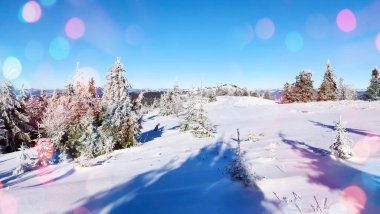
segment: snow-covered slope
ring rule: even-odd
[[[195,139],[190,134],[180,133],[178,124],[182,117],[160,117],[154,112],[146,116],[142,138],[142,145],[114,152],[111,157],[99,157],[97,166],[86,168],[79,167],[73,163],[54,165],[14,177],[10,174],[17,165],[17,152],[0,156],[0,199],[0,213],[300,213],[299,209],[304,213],[313,213],[317,206],[316,200],[324,213],[354,213],[356,209],[366,213],[374,213],[380,209],[380,102],[347,101],[281,105],[272,101],[251,97],[218,97],[218,101],[207,105],[209,116],[216,129],[215,137],[211,139]],[[261,139],[257,142],[242,141],[242,147],[247,162],[257,174],[266,178],[256,182],[257,188],[248,188],[236,181],[232,181],[226,171],[226,167],[233,156],[233,150],[236,146],[236,128],[240,129],[241,139],[246,139],[252,130]],[[326,155],[335,136],[333,122],[339,119],[340,114],[346,122],[348,136],[354,140],[354,149],[355,157],[347,161],[336,160]],[[158,123],[160,131],[152,131]],[[295,204],[294,195],[300,198]]]

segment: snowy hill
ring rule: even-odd
[[[17,176],[12,176],[12,171],[18,166],[17,153],[0,155],[0,213],[301,213],[313,213],[317,212],[330,213],[354,213],[358,211],[365,213],[376,213],[380,208],[380,116],[380,102],[349,101],[294,104],[281,105],[269,100],[251,97],[219,97],[217,102],[207,104],[208,115],[216,130],[215,137],[211,139],[195,139],[189,134],[179,132],[179,123],[183,117],[159,117],[155,111],[145,116],[144,129],[141,137],[142,145],[113,152],[110,157],[98,157],[98,165],[90,168],[79,167],[74,163],[54,165]],[[231,180],[226,168],[233,157],[237,137],[236,132],[237,127],[240,131],[245,159],[255,173],[266,178],[255,182],[256,187],[246,187],[240,182]],[[348,136],[354,141],[354,157],[346,161],[336,160],[328,155],[330,146],[335,136],[333,122],[339,119],[339,114],[346,122]],[[246,140],[250,132],[257,134],[259,141],[254,143]],[[152,130],[159,124],[159,131]]]

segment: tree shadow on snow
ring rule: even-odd
[[[142,143],[144,143],[154,140],[154,139],[162,136],[164,128],[162,125],[161,127],[160,127],[156,130],[154,129],[144,132],[140,135],[139,141]]]
[[[102,211],[106,206],[110,207],[109,213],[265,213],[268,211],[262,206],[265,202],[263,194],[260,190],[256,190],[251,188],[243,188],[241,182],[232,182],[229,176],[222,172],[232,156],[232,150],[220,141],[211,146],[205,147],[196,155],[190,157],[177,168],[174,159],[160,169],[148,171],[137,176],[128,181],[113,188],[79,200],[80,205],[78,209],[83,207],[94,213]]]
[[[365,193],[367,201],[362,213],[376,213],[380,208],[380,177],[351,167],[338,160],[333,159],[328,155],[324,155],[329,151],[310,146],[303,142],[287,139],[282,133],[278,133],[283,142],[291,146],[292,149],[300,153],[302,157],[306,158],[309,160],[304,167],[313,169],[318,174],[308,175],[309,181],[316,184],[322,185],[332,190],[342,190],[353,185],[360,187]]]
[[[371,133],[363,130],[350,128],[346,128],[346,131],[350,133],[361,135],[369,137],[380,137],[380,135],[378,134]],[[315,121],[311,120],[308,121],[314,123],[314,125],[330,129],[334,131],[335,131],[335,127],[334,125],[330,125]]]

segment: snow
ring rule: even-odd
[[[380,127],[379,122],[380,102],[350,101],[278,104],[273,101],[252,97],[226,97],[217,97],[218,101],[205,105],[210,121],[215,127],[214,138],[196,139],[189,133],[180,133],[178,124],[185,116],[157,116],[157,110],[146,115],[141,136],[141,145],[113,152],[110,156],[98,156],[96,166],[86,168],[74,163],[64,163],[43,168],[17,176],[12,176],[12,172],[18,165],[18,152],[0,155],[0,186],[4,186],[0,193],[0,213],[172,213],[299,213],[296,204],[305,213],[313,213],[317,205],[315,197],[324,213],[376,213],[380,208]],[[258,142],[241,141],[241,150],[245,153],[245,159],[256,174],[266,178],[255,182],[258,188],[246,187],[240,182],[231,180],[225,169],[233,157],[233,150],[237,145],[236,128],[240,130],[240,139],[247,139],[250,132],[260,134]],[[340,114],[346,122],[347,136],[354,141],[353,149],[354,157],[347,160],[335,159],[329,155],[329,148],[335,138],[334,122],[339,120]],[[295,201],[293,192],[301,198]],[[159,124],[158,132],[152,130]],[[323,206],[327,198],[327,207]]]

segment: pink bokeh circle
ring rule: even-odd
[[[75,17],[68,20],[67,24],[66,22],[65,31],[67,36],[72,39],[78,39],[82,37],[85,33],[85,23],[79,18]]]
[[[356,26],[357,23],[355,14],[350,10],[348,9],[342,9],[338,14],[336,19],[337,25],[339,29],[345,32],[350,32],[354,30],[355,30]]]
[[[41,18],[42,12],[40,5],[35,1],[28,1],[23,7],[21,12],[21,16],[24,21],[28,23],[32,23],[36,22]]]

